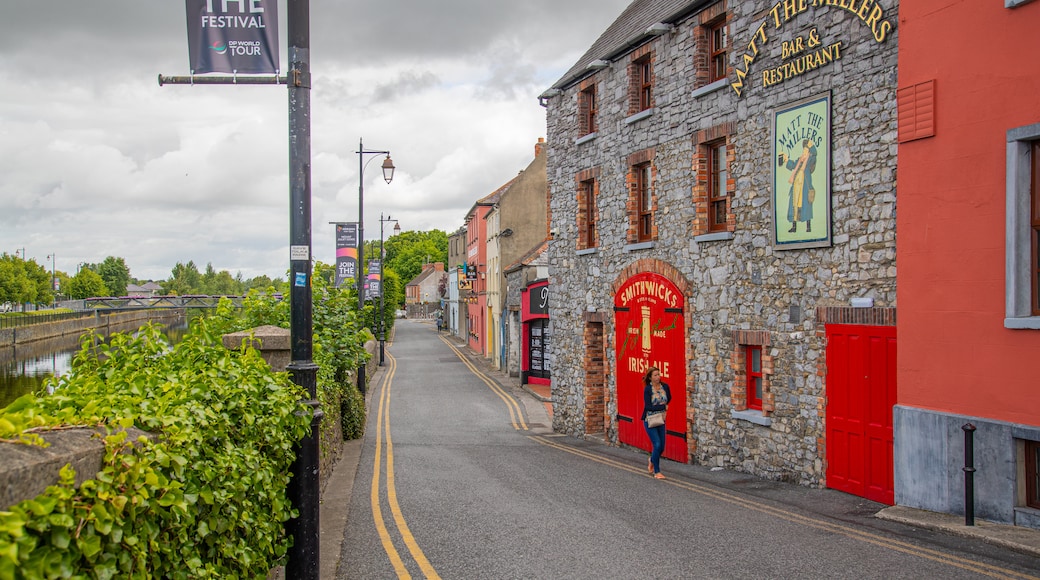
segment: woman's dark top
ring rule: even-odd
[[[640,420],[645,420],[647,414],[651,412],[661,411],[665,411],[667,405],[671,400],[670,388],[667,383],[662,382],[661,384],[666,396],[666,402],[663,404],[653,404],[652,397],[653,389],[652,384],[647,384],[644,389],[644,409]]]

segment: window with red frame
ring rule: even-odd
[[[650,241],[652,237],[653,215],[653,206],[651,182],[651,166],[649,162],[632,167],[634,172],[638,206],[638,241]]]
[[[589,248],[596,247],[597,243],[596,239],[598,211],[596,203],[596,192],[595,179],[586,180],[580,183],[582,199],[583,209],[585,216],[585,228],[582,234],[583,243],[585,248]]]
[[[724,139],[707,145],[708,159],[708,218],[709,231],[725,231],[727,227],[727,217],[729,206],[729,199],[727,186],[728,178],[728,170],[727,147]]]
[[[727,52],[729,41],[725,18],[710,27],[709,36],[709,52],[710,58],[709,63],[709,82],[713,82],[727,77],[728,70],[728,61]]]
[[[1025,455],[1026,505],[1029,507],[1040,509],[1040,442],[1034,441],[1025,441]]]
[[[1031,253],[1032,257],[1030,270],[1032,279],[1032,312],[1034,316],[1040,315],[1040,141],[1033,141],[1031,149],[1031,189],[1030,193],[1031,203]]]
[[[636,61],[639,84],[639,108],[637,112],[652,108],[652,88],[653,83],[652,70],[652,61],[648,56]]]
[[[579,92],[579,102],[580,122],[579,131],[582,136],[597,132],[598,131],[597,120],[596,88],[594,84]]]
[[[761,346],[749,346],[746,347],[745,357],[746,359],[746,375],[747,409],[762,410],[763,383],[762,364],[762,351]]]

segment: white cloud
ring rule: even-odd
[[[288,105],[285,86],[158,86],[157,74],[186,74],[188,64],[183,3],[59,0],[52,2],[5,2],[0,7],[0,181],[0,252],[24,249],[41,264],[54,252],[57,269],[73,273],[80,262],[97,262],[109,255],[125,257],[134,277],[166,279],[175,263],[189,261],[245,275],[283,276],[287,268],[289,213]],[[326,222],[357,220],[358,140],[369,149],[389,149],[398,169],[391,185],[381,180],[379,156],[366,156],[365,238],[378,239],[380,213],[393,215],[405,230],[457,230],[473,203],[513,177],[532,160],[535,141],[545,135],[545,117],[535,97],[572,65],[627,4],[627,0],[591,0],[510,2],[389,0],[375,5],[332,0],[311,5],[311,89],[312,235],[315,258],[332,262],[333,227]],[[280,5],[282,67],[286,67],[285,1]]]

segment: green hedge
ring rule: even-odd
[[[220,344],[223,333],[264,324],[287,325],[288,304],[267,295],[251,292],[241,313],[223,302],[213,317],[196,319],[183,340],[172,347],[157,326],[148,325],[134,334],[114,334],[106,344],[93,348],[88,337],[69,372],[58,381],[53,396],[23,396],[0,413],[0,439],[40,444],[39,430],[71,426],[101,427],[106,433],[103,467],[96,477],[75,488],[72,468],[63,468],[60,481],[43,494],[0,513],[0,578],[264,578],[272,567],[283,563],[291,541],[284,533],[284,522],[294,515],[286,495],[294,444],[305,435],[311,422],[300,390],[285,373],[274,373],[254,349],[228,350]],[[344,371],[368,360],[362,346],[368,334],[356,328],[358,318],[342,291],[321,287],[316,280],[314,312],[315,362],[319,364],[318,385],[320,402],[343,409],[344,436],[359,436],[364,424],[364,401],[352,383],[340,380]],[[156,440],[127,441],[122,428],[132,426],[160,435]]]

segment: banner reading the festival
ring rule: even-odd
[[[382,282],[381,277],[382,273],[381,266],[381,260],[370,260],[368,263],[368,271],[366,288],[367,290],[366,299],[378,299],[382,294]]]
[[[219,73],[264,74],[277,74],[279,67],[277,7],[277,0],[186,0],[186,5],[190,67],[192,74]]]
[[[335,285],[338,289],[345,282],[355,279],[357,275],[357,265],[358,251],[357,247],[358,233],[357,222],[336,224],[336,274]]]

